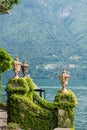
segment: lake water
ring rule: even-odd
[[[72,81],[74,82],[70,82],[68,86],[66,87],[69,88],[74,92],[76,96],[78,101],[78,105],[75,109],[75,130],[87,130],[87,81],[80,81],[82,82],[76,81]],[[47,80],[43,79],[45,80],[34,80],[35,83],[41,88],[45,90],[45,99],[49,101],[53,101],[58,89],[62,88],[61,87],[59,83],[57,81],[53,80]],[[7,100],[6,99],[6,97],[1,97],[0,98],[1,99],[3,98],[3,101]],[[4,88],[5,90],[5,85],[2,90],[4,95],[5,95]]]

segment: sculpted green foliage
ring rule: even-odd
[[[58,111],[58,119],[59,117],[58,123],[58,127],[69,128],[75,129],[74,128],[74,108],[77,104],[77,100],[74,93],[70,90],[68,88],[68,93],[62,93],[60,89],[55,97],[54,103],[55,102],[56,103]]]
[[[55,112],[54,110],[55,108],[53,104],[54,103],[50,103],[43,99],[37,94],[34,91],[34,84],[31,78],[21,78],[17,79],[9,79],[6,90],[8,95],[7,103],[8,119],[8,123],[11,122],[19,124],[22,129],[29,130],[27,129],[32,128],[32,130],[53,130],[57,125],[57,119],[56,115],[54,118]],[[25,91],[21,90],[22,87],[23,89],[24,87]],[[38,100],[36,101],[35,102],[35,97]]]
[[[5,49],[0,48],[0,74],[10,69],[11,69],[12,65],[12,60],[13,60],[10,54],[4,50]]]
[[[5,49],[0,48],[0,88],[0,90],[2,85],[1,84],[2,84],[1,81],[1,74],[6,71],[10,69],[11,69],[12,65],[12,58],[9,53],[4,50]]]
[[[2,102],[0,102],[0,108],[6,109],[7,105],[6,103]]]
[[[32,130],[52,130],[57,127],[58,127],[58,113],[57,113],[59,108],[65,108],[66,112],[65,118],[64,120],[66,120],[66,117],[72,118],[71,122],[73,122],[74,110],[73,112],[74,105],[73,106],[65,107],[68,105],[60,105],[60,101],[59,103],[58,99],[56,95],[55,102],[49,102],[44,99],[37,94],[34,90],[34,84],[31,78],[20,78],[16,79],[12,78],[13,79],[9,79],[6,90],[7,92],[7,104],[8,120],[7,118],[8,123],[12,122],[13,123],[17,123],[19,127],[25,130],[29,130],[27,129],[32,128]],[[72,124],[74,123],[71,123],[70,127],[72,127]],[[70,98],[70,102],[72,102],[71,100]],[[74,99],[73,102],[74,103]]]
[[[18,125],[15,123],[9,123],[7,127],[7,130],[15,130],[13,129],[18,130]]]
[[[69,88],[68,90],[68,94],[66,93],[61,93],[61,90],[58,90],[58,92],[56,96],[55,97],[54,103],[55,102],[59,105],[57,106],[61,106],[62,108],[65,107],[63,108],[72,107],[72,108],[75,107],[77,104],[77,100],[75,95]]]

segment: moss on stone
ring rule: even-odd
[[[77,104],[77,100],[74,93],[69,89],[68,88],[68,93],[62,93],[61,89],[60,91],[59,89],[58,92],[56,96],[55,97],[54,101],[56,104],[57,109],[58,113],[58,127],[67,128],[74,128],[74,108]]]
[[[52,130],[55,128],[62,125],[62,124],[59,125],[58,121],[59,117],[58,112],[59,109],[63,109],[65,112],[63,116],[61,116],[61,120],[63,120],[63,126],[68,127],[70,126],[72,129],[74,118],[73,120],[74,114],[73,108],[74,108],[76,104],[76,100],[72,98],[74,97],[72,92],[69,89],[69,95],[61,94],[61,91],[59,91],[55,98],[54,102],[49,102],[44,99],[37,94],[34,90],[34,84],[32,79],[30,78],[20,78],[16,79],[12,78],[13,79],[9,79],[6,89],[7,93],[7,104],[8,120],[7,118],[8,123],[10,122],[19,124],[20,127],[26,130],[27,130],[30,128],[32,128],[32,130]],[[71,122],[69,124],[71,125],[67,126],[67,124],[66,126],[67,122]]]

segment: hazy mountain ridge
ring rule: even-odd
[[[17,54],[18,55],[20,60],[21,60],[22,62],[25,57],[30,65],[30,69],[29,72],[33,78],[55,78],[62,68],[64,67],[70,72],[72,77],[77,78],[86,78],[87,74],[86,75],[87,65],[86,61],[87,53],[87,42],[86,44],[87,38],[87,34],[86,36],[87,29],[86,22],[87,24],[87,19],[86,15],[87,9],[86,10],[87,2],[84,0],[79,0],[79,2],[74,0],[69,0],[65,1],[65,0],[60,1],[54,0],[37,0],[31,1],[33,0],[29,0],[23,1],[25,0],[21,1],[19,5],[14,7],[14,8],[9,15],[0,16],[0,47],[5,48],[13,57]]]

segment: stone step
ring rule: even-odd
[[[0,127],[5,126],[7,126],[7,119],[0,119]]]
[[[4,129],[2,130],[4,130],[5,127],[6,129],[7,123],[7,112],[1,109],[0,110],[0,130]]]
[[[4,112],[0,112],[0,119],[3,118],[7,118],[7,112],[3,111]]]
[[[2,126],[1,125],[0,130],[7,130],[6,127],[7,126]]]

